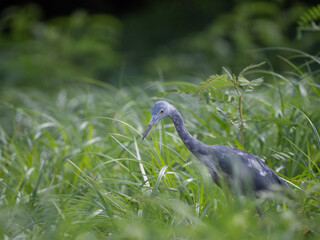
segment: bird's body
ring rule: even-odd
[[[187,131],[182,117],[176,108],[167,102],[163,101],[158,101],[152,108],[152,117],[143,137],[144,138],[152,127],[154,125],[164,117],[167,116],[171,118],[178,133],[181,139],[186,146],[195,156],[195,157],[207,167],[215,183],[220,186],[223,181],[233,190],[239,191],[242,193],[254,192],[255,193],[265,190],[269,190],[272,185],[277,185],[288,186],[267,164],[254,155],[245,151],[228,146],[222,145],[207,145],[196,139]]]

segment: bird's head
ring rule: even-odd
[[[153,106],[151,110],[151,119],[143,135],[142,140],[144,139],[152,127],[157,123],[164,117],[169,115],[173,108],[173,106],[167,102],[165,101],[157,101]]]

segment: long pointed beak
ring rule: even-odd
[[[148,133],[151,129],[160,119],[159,117],[152,116],[150,121],[143,135],[142,140],[144,140],[144,139],[147,135]]]

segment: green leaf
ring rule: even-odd
[[[207,104],[209,104],[209,99],[210,101],[209,96],[208,92],[204,92],[204,97]]]
[[[223,99],[223,93],[220,91],[215,92],[218,93],[216,95],[218,100],[219,98],[220,100]]]
[[[233,82],[232,82],[227,74],[222,74],[224,75],[213,75],[208,78],[206,82],[204,82],[200,83],[200,87],[203,88],[221,88],[233,86]]]
[[[262,62],[258,64],[252,64],[246,67],[240,72],[239,76],[242,76],[243,75],[250,70],[257,68],[265,64],[267,62]]]
[[[168,167],[169,166],[166,166],[162,167],[162,168],[159,173],[155,184],[153,188],[152,187],[152,191],[151,196],[154,197],[155,197],[157,191],[160,184],[162,178],[163,178]]]
[[[239,83],[240,81],[240,86],[246,86],[250,85],[250,81],[243,77],[239,77],[238,80]]]
[[[250,81],[251,85],[254,86],[258,86],[262,84],[264,80],[261,76],[260,78],[258,78],[254,80]]]

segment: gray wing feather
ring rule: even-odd
[[[267,164],[260,159],[254,155],[245,151],[231,147],[223,145],[216,145],[212,146],[209,146],[211,155],[213,155],[212,159],[224,175],[233,181],[238,180],[241,182],[241,187],[245,187],[243,185],[249,184],[253,187],[255,191],[264,190],[268,189],[271,185],[278,184],[282,185],[287,187],[288,186]]]

